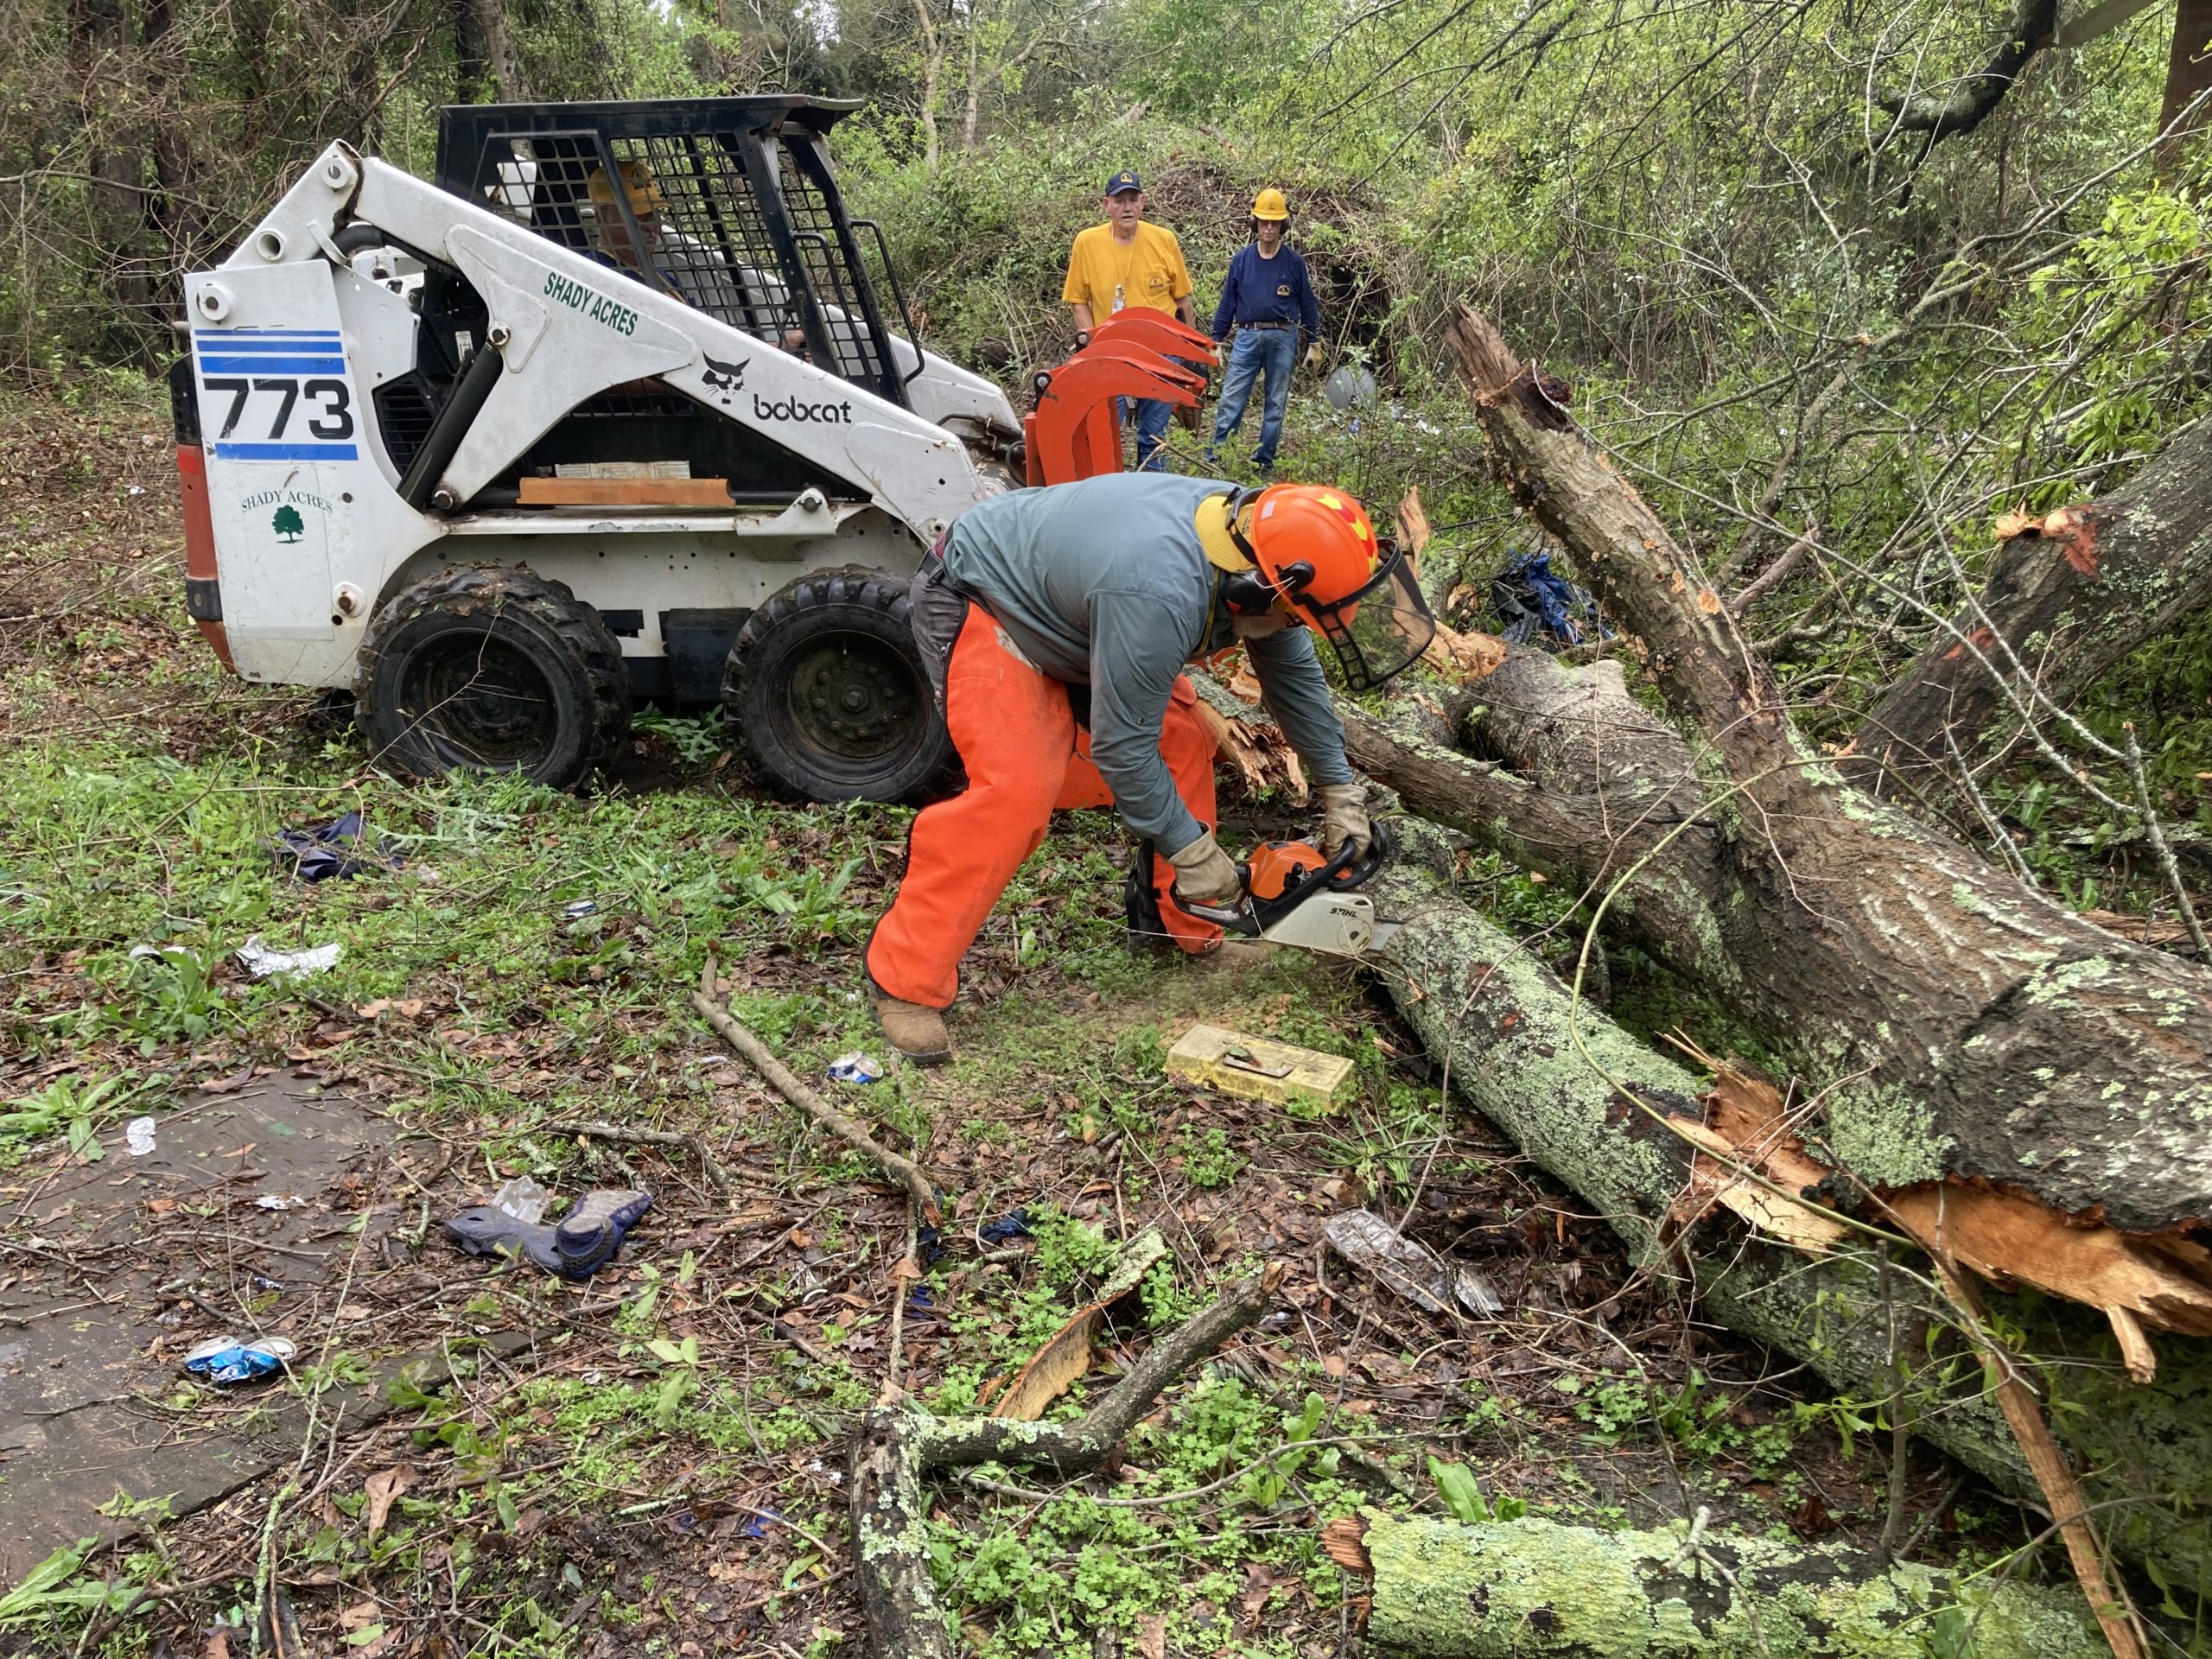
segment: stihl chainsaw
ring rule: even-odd
[[[1382,945],[1402,924],[1376,918],[1373,899],[1357,889],[1373,879],[1390,857],[1392,849],[1385,824],[1377,822],[1363,852],[1348,842],[1332,858],[1312,841],[1274,841],[1262,843],[1238,868],[1243,891],[1235,903],[1218,906],[1173,900],[1185,914],[1218,925],[1227,932],[1328,954],[1357,957]]]

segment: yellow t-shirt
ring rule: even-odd
[[[1131,304],[1171,314],[1192,289],[1177,238],[1164,226],[1140,220],[1134,240],[1127,246],[1114,240],[1111,225],[1101,224],[1081,231],[1074,239],[1063,296],[1065,302],[1088,304],[1096,321]]]

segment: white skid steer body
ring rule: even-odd
[[[720,701],[741,676],[731,647],[753,651],[753,708],[728,713],[782,728],[737,734],[785,791],[817,797],[912,795],[944,757],[926,688],[899,682],[904,585],[922,553],[963,508],[1007,486],[989,447],[1020,435],[1018,418],[995,386],[877,328],[875,391],[849,359],[861,313],[850,294],[798,293],[817,236],[799,238],[799,276],[715,253],[713,279],[752,308],[733,321],[686,300],[687,283],[627,268],[519,220],[493,189],[482,204],[334,143],[219,269],[185,279],[191,371],[176,376],[192,612],[237,672],[251,681],[355,690],[371,750],[419,774],[464,765],[505,766],[558,784],[574,781],[622,736],[632,694]],[[667,201],[601,137],[567,195],[632,234]],[[416,264],[481,307],[442,334],[422,282],[399,276]],[[652,446],[697,451],[701,432],[751,474],[710,481]],[[779,655],[765,634],[809,607],[820,613]],[[474,626],[478,655],[456,675],[454,639]],[[448,373],[420,373],[428,340],[448,353]],[[629,467],[596,466],[615,437]],[[699,245],[672,230],[658,245]]]

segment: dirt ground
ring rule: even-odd
[[[576,797],[482,779],[407,789],[370,772],[348,728],[310,696],[227,680],[185,620],[166,412],[157,391],[118,381],[67,402],[0,404],[0,1481],[13,1525],[0,1531],[0,1652],[245,1655],[257,1613],[272,1651],[360,1655],[825,1655],[863,1647],[843,1506],[843,1436],[893,1365],[923,1405],[958,1414],[1037,1349],[1152,1226],[1169,1244],[1058,1412],[1071,1413],[1240,1270],[1283,1264],[1276,1310],[1166,1395],[1111,1473],[1061,1484],[1040,1471],[986,1468],[932,1488],[931,1546],[941,1590],[977,1653],[1326,1655],[1351,1651],[1349,1584],[1317,1548],[1321,1523],[1363,1505],[1440,1510],[1438,1462],[1469,1465],[1491,1512],[1638,1525],[1688,1517],[1872,1542],[1885,1516],[1891,1438],[1872,1409],[1829,1401],[1626,1262],[1605,1224],[1437,1091],[1425,1062],[1358,971],[1300,957],[1240,972],[1128,956],[1122,937],[1118,833],[1097,814],[1058,826],[969,957],[951,1068],[854,1086],[827,1078],[836,1055],[883,1050],[858,996],[857,949],[898,874],[904,812],[778,806],[745,792],[708,721],[650,718],[614,777]],[[598,1186],[644,1186],[654,1202],[616,1262],[581,1284],[456,1251],[440,1223],[525,1173],[565,1200]],[[947,1223],[908,1280],[904,1197],[766,1087],[687,1006],[710,950],[731,1006],[802,1076],[915,1158],[949,1198]],[[1286,1110],[1175,1084],[1164,1050],[1198,1020],[1350,1057],[1355,1088],[1337,1107]],[[1461,1321],[1397,1298],[1324,1245],[1329,1217],[1363,1205],[1483,1276],[1503,1313]],[[2010,1513],[1914,1452],[1906,1491],[1922,1554],[1994,1548],[2018,1531]],[[354,879],[303,885],[270,855],[273,835],[363,811],[373,867]],[[291,1341],[284,1375],[223,1389],[184,1376],[186,1352],[230,1334]],[[233,954],[253,936],[276,950],[339,944],[327,972],[257,982]],[[1303,826],[1290,803],[1234,802],[1233,834]],[[593,1123],[695,1137],[665,1146],[579,1132]]]

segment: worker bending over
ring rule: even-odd
[[[906,876],[864,952],[868,989],[887,1039],[912,1060],[931,1065],[950,1057],[943,1011],[956,999],[959,963],[1010,879],[1041,842],[1055,808],[1112,804],[1141,845],[1131,874],[1132,928],[1157,928],[1186,953],[1219,949],[1222,931],[1174,903],[1221,905],[1241,896],[1240,871],[1215,842],[1214,739],[1199,716],[1185,664],[1243,642],[1268,707],[1319,788],[1327,850],[1370,840],[1363,787],[1354,780],[1312,637],[1327,639],[1351,690],[1376,686],[1418,658],[1435,628],[1410,569],[1345,492],[1287,484],[1251,493],[1222,482],[1157,474],[1121,474],[994,497],[962,513],[915,575],[911,605],[917,641],[969,782],[963,792],[922,810],[912,826]]]

